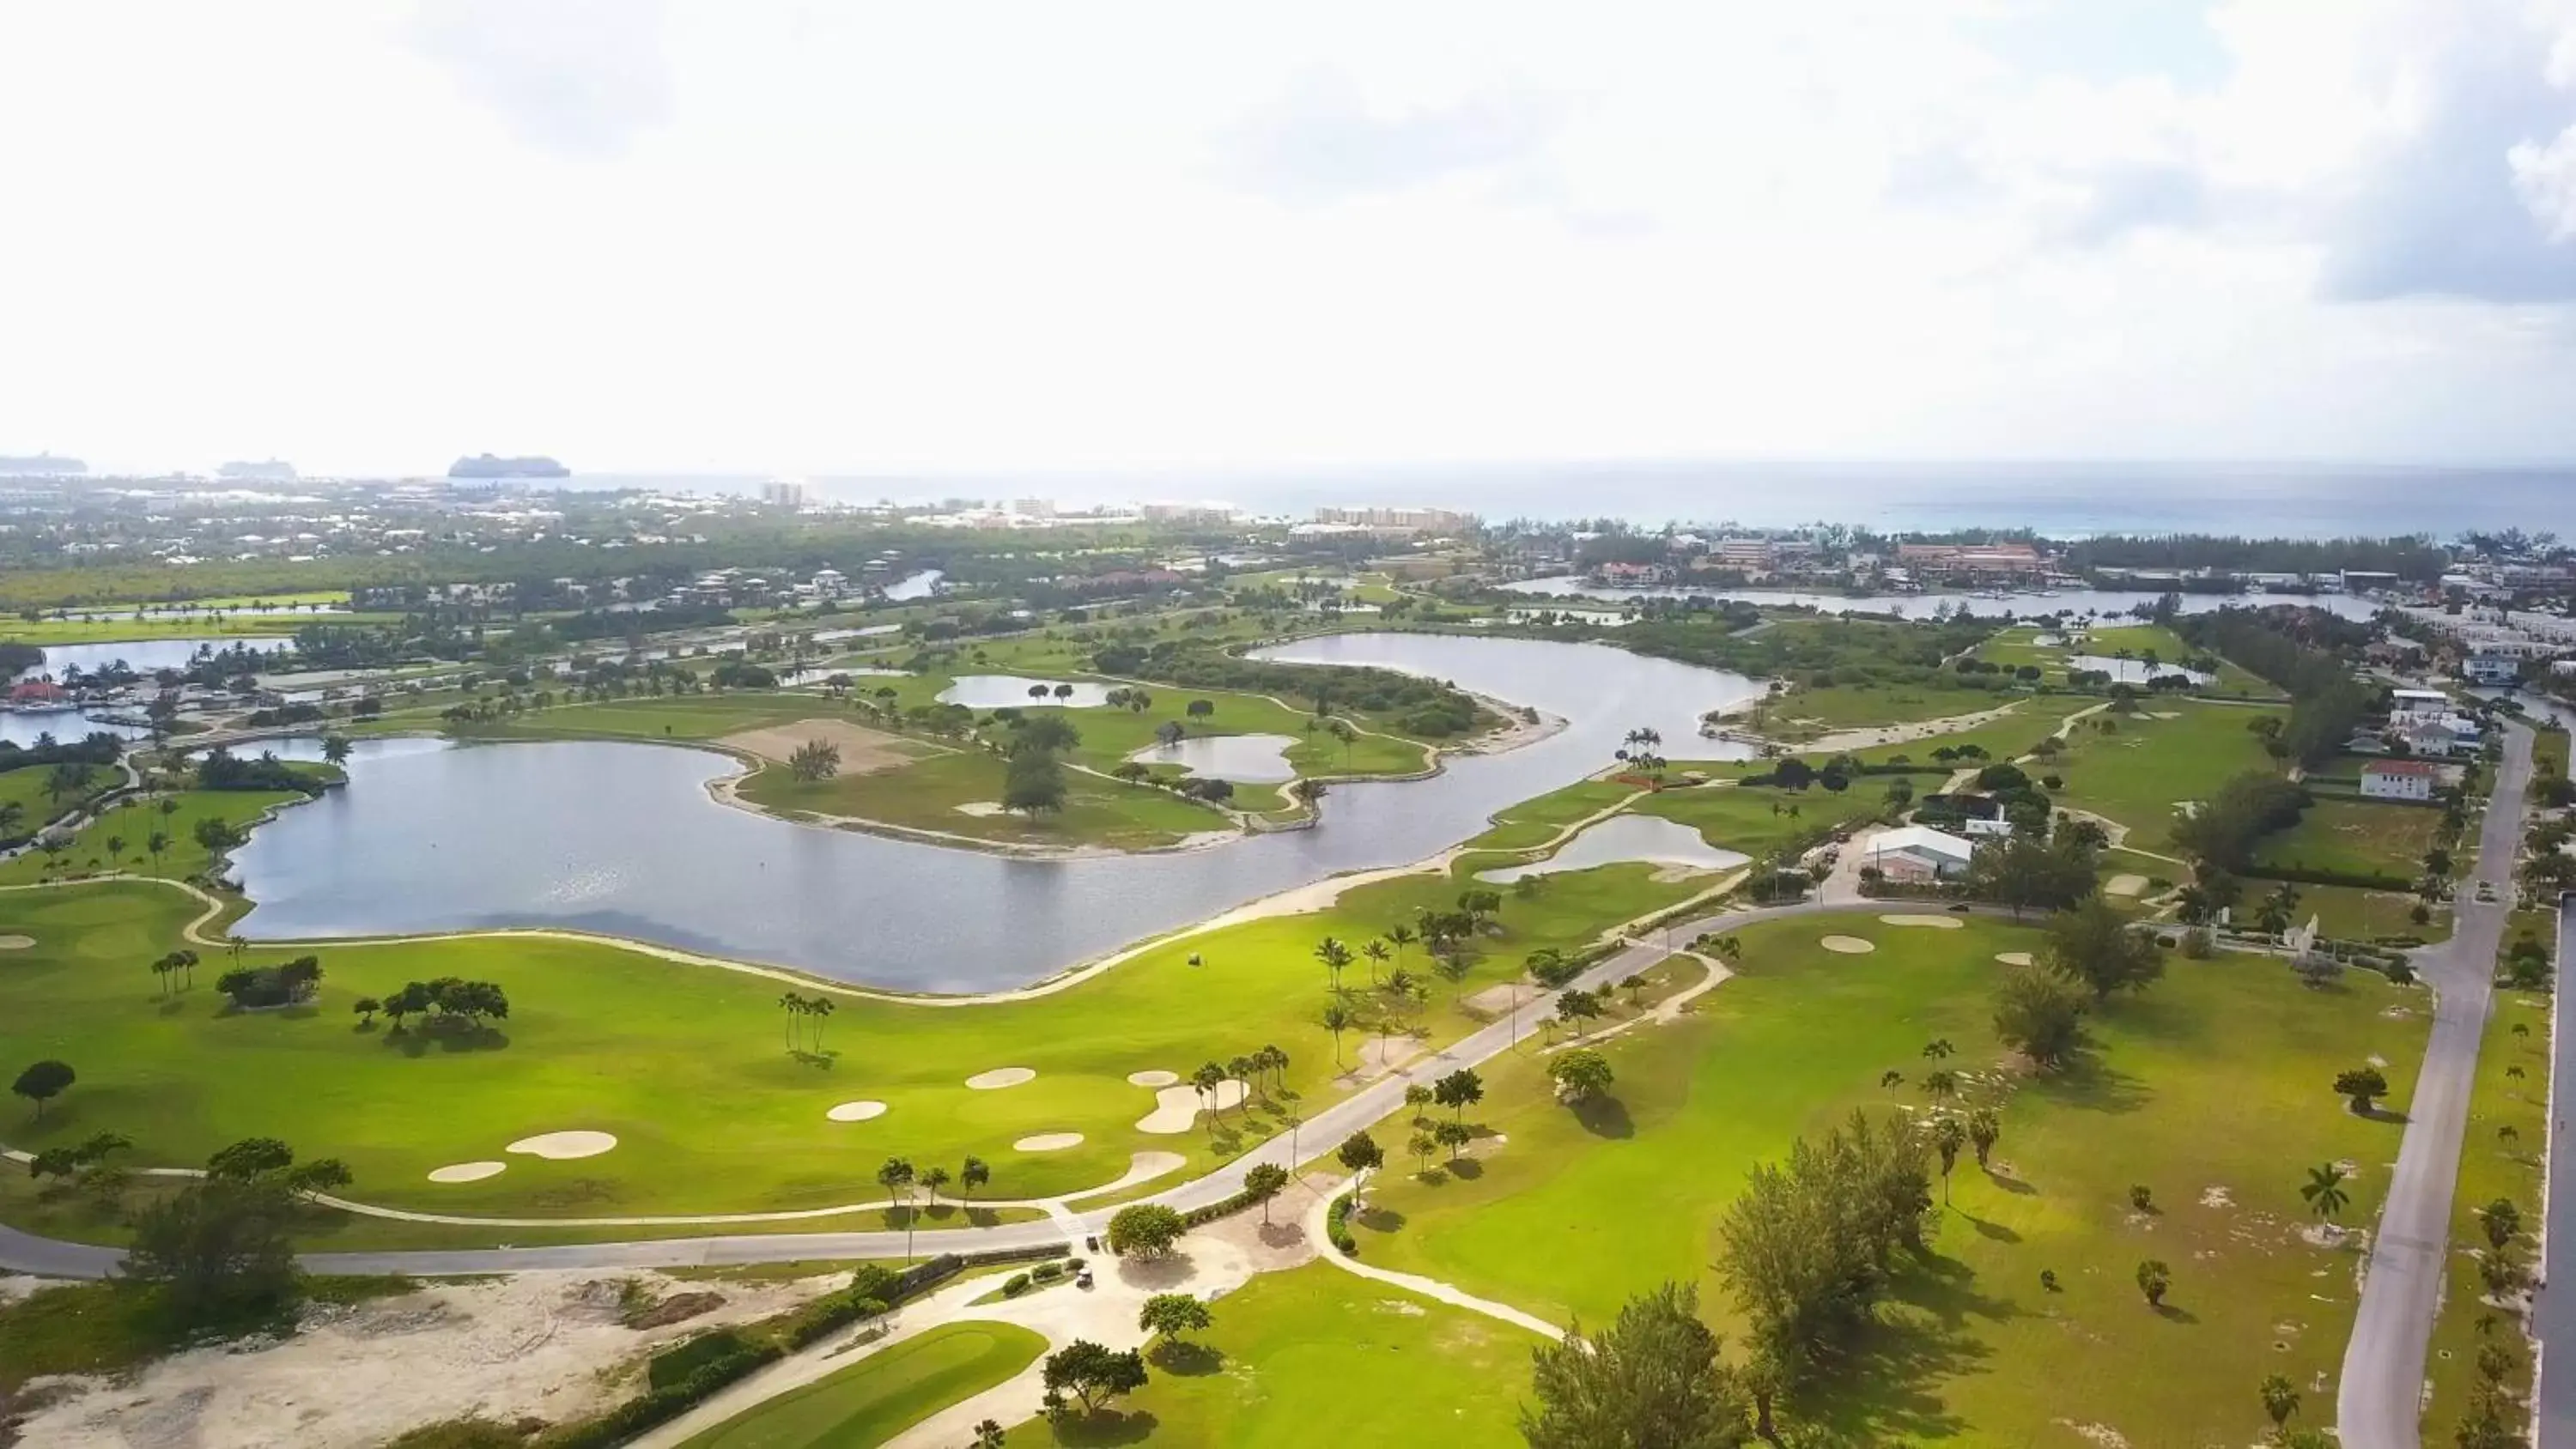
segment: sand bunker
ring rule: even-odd
[[[1189,1158],[1179,1153],[1148,1151],[1133,1154],[1128,1171],[1112,1182],[1066,1195],[1065,1202],[1110,1194],[1177,1170],[1187,1164]]]
[[[1074,1132],[1059,1132],[1028,1136],[1013,1142],[1013,1150],[1031,1153],[1041,1153],[1065,1150],[1079,1145],[1085,1140],[1083,1134]]]
[[[427,1174],[428,1180],[435,1183],[450,1184],[479,1181],[499,1174],[506,1170],[507,1164],[500,1161],[485,1160],[444,1166],[432,1170]]]
[[[2126,897],[2135,897],[2141,894],[2149,884],[2147,876],[2135,874],[2121,874],[2113,877],[2102,887],[2105,894]]]
[[[1138,1131],[1157,1134],[1179,1134],[1191,1129],[1198,1114],[1209,1102],[1193,1086],[1184,1084],[1164,1088],[1157,1092],[1158,1108],[1135,1123]],[[1215,1110],[1224,1111],[1240,1105],[1247,1095],[1247,1086],[1242,1080],[1230,1078],[1218,1085],[1214,1095]]]
[[[37,942],[32,937],[20,934],[0,935],[0,950],[24,950],[32,948]]]
[[[837,1104],[830,1108],[826,1115],[829,1120],[846,1123],[867,1121],[882,1115],[888,1110],[886,1103],[870,1100],[857,1100]]]
[[[566,1130],[536,1135],[509,1144],[505,1151],[553,1160],[567,1160],[585,1158],[606,1153],[617,1146],[617,1137],[604,1132],[585,1130]]]
[[[1144,1088],[1156,1089],[1173,1085],[1179,1081],[1178,1075],[1170,1071],[1155,1069],[1139,1071],[1131,1074],[1125,1079],[1131,1085]]]
[[[999,802],[966,802],[953,807],[957,813],[979,818],[997,817],[1007,813],[1007,808]]]
[[[1006,1067],[985,1071],[966,1079],[965,1085],[972,1090],[996,1090],[1018,1086],[1033,1080],[1037,1074],[1034,1070],[1023,1067]]]
[[[1828,951],[1845,954],[1862,954],[1874,951],[1875,947],[1873,943],[1865,939],[1844,935],[1829,935],[1822,938],[1820,944]]]
[[[925,753],[922,746],[893,735],[866,728],[843,719],[817,718],[736,733],[719,739],[716,743],[780,764],[788,762],[795,750],[816,739],[839,748],[839,774],[862,775],[899,767]]]
[[[1891,914],[1882,914],[1878,919],[1884,925],[1899,927],[1920,927],[1940,929],[1959,929],[1963,923],[1956,917],[1951,915],[1917,914]]]
[[[2026,951],[2010,951],[1997,954],[1995,958],[1998,962],[2009,966],[2026,967],[2034,964],[2033,954]]]

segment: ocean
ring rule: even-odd
[[[2465,531],[2519,528],[2576,537],[2576,464],[2506,468],[2427,465],[2056,462],[1706,462],[1671,460],[1260,471],[810,475],[803,479],[812,498],[845,503],[1044,498],[1070,508],[1152,501],[1223,502],[1262,516],[1308,517],[1317,506],[1384,504],[1466,509],[1493,523],[1518,517],[1552,521],[1613,517],[1643,524],[1781,526],[1825,522],[1918,532],[1967,527],[2026,527],[2051,536],[2190,532],[2297,537],[2428,535],[2445,541]],[[551,486],[580,489],[632,486],[750,494],[773,475],[741,474],[584,474]]]

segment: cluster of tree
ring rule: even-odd
[[[60,1185],[41,1190],[41,1196],[52,1197],[65,1190],[79,1195],[101,1210],[112,1213],[121,1207],[125,1193],[132,1180],[132,1172],[112,1159],[133,1146],[125,1135],[101,1131],[79,1143],[53,1147],[33,1154],[29,1161],[29,1173],[34,1179],[59,1178]]]
[[[1970,896],[2010,906],[2017,920],[2025,910],[2061,911],[2092,895],[2096,882],[2095,835],[2069,826],[2049,831],[2043,806],[2040,832],[1988,837],[1978,843],[1972,855],[1965,883]]]
[[[32,745],[22,745],[14,741],[0,740],[0,773],[23,768],[68,764],[111,765],[120,758],[123,743],[112,733],[96,730],[75,741],[62,742],[49,732],[40,734]]]
[[[225,972],[216,980],[216,989],[239,1008],[276,1007],[309,1000],[317,990],[324,971],[317,957],[308,954],[276,965],[234,968]]]
[[[771,689],[776,687],[778,682],[776,674],[764,666],[739,658],[729,658],[714,666],[709,675],[709,682],[717,689]]]
[[[2228,608],[2177,618],[2171,626],[2195,646],[2233,661],[2288,693],[2293,700],[2291,718],[2279,737],[2286,754],[2311,766],[2322,764],[2337,754],[2372,710],[2378,693],[2358,680],[2338,651],[2356,651],[2373,638],[2373,626],[2314,608],[2276,606],[2260,609]]]
[[[1836,616],[1791,620],[1757,633],[1743,634],[1694,623],[1642,620],[1620,630],[1620,643],[1635,652],[1764,677],[1785,678],[1809,687],[1909,684],[2003,684],[2008,676],[1961,675],[1945,667],[1946,662],[1985,641],[1995,624],[1967,615],[1917,623]]]
[[[2198,860],[2227,872],[2242,873],[2252,869],[2257,846],[2263,837],[2295,825],[2313,798],[2300,784],[2258,771],[2237,775],[2227,781],[2187,818],[2177,821],[2172,832],[2176,843]]]
[[[819,738],[806,741],[791,752],[788,764],[792,777],[801,782],[816,782],[831,778],[837,774],[841,764],[841,753],[837,745]]]
[[[1166,640],[1147,646],[1122,641],[1095,650],[1092,664],[1101,673],[1164,680],[1183,688],[1248,692],[1308,700],[1319,718],[1340,707],[1384,719],[1406,733],[1427,738],[1442,738],[1470,732],[1480,724],[1481,712],[1472,697],[1447,684],[1379,668],[1293,664],[1243,658],[1202,642]]]
[[[1784,1162],[1757,1165],[1743,1193],[1721,1221],[1718,1271],[1748,1322],[1756,1370],[1751,1377],[1757,1412],[1767,1436],[1774,1392],[1812,1379],[1864,1330],[1895,1272],[1898,1248],[1922,1251],[1927,1217],[1933,1212],[1929,1154],[1920,1136],[1903,1125],[1879,1126],[1856,1109],[1848,1124],[1817,1141],[1797,1140]]]
[[[2063,562],[2073,571],[2087,573],[2108,568],[2209,572],[2220,577],[2217,591],[2234,592],[2242,585],[2230,575],[2260,573],[2336,574],[2343,570],[2392,573],[2421,583],[2438,579],[2448,565],[2447,554],[2426,537],[2316,539],[2262,538],[2189,534],[2145,535],[2106,534],[2066,543]]]
[[[136,1214],[132,1242],[122,1268],[125,1277],[151,1286],[176,1327],[187,1330],[245,1327],[282,1315],[300,1299],[303,1286],[290,1239],[296,1208],[302,1195],[345,1188],[352,1179],[346,1165],[332,1158],[297,1165],[291,1148],[276,1139],[254,1138],[233,1144],[212,1155],[202,1181],[156,1201]]]
[[[1114,1351],[1089,1339],[1079,1339],[1049,1356],[1042,1363],[1042,1411],[1051,1423],[1062,1423],[1074,1416],[1077,1401],[1082,1415],[1093,1414],[1121,1394],[1131,1393],[1145,1385],[1149,1378],[1141,1350]]]
[[[1066,771],[1058,756],[1079,746],[1079,732],[1061,714],[1011,720],[1011,733],[1004,747],[1007,758],[1002,803],[1006,809],[1022,811],[1033,819],[1040,813],[1062,810],[1068,794]]]
[[[2483,1312],[2477,1325],[2482,1343],[2476,1359],[2477,1377],[2469,1405],[2454,1434],[2460,1449],[2515,1449],[2527,1443],[2528,1406],[2517,1399],[2508,1385],[2522,1365],[2510,1345],[2515,1336],[2494,1331],[2500,1326],[2498,1315]],[[2532,1275],[2520,1248],[2522,1214],[2510,1199],[2497,1198],[2477,1210],[2476,1215],[2487,1246],[2479,1255],[2479,1276],[2488,1301],[2506,1301],[2532,1285]]]
[[[306,703],[292,703],[281,706],[254,710],[245,717],[245,724],[258,728],[317,722],[326,718],[328,712],[318,704]]]
[[[2539,990],[2549,986],[2553,971],[2550,949],[2529,931],[2520,932],[2507,949],[2501,979],[2503,983],[2516,989]]]
[[[1774,1432],[1767,1415],[1756,1425],[1753,1396],[1743,1376],[1720,1361],[1721,1340],[1700,1321],[1696,1288],[1668,1282],[1625,1303],[1609,1329],[1587,1337],[1577,1325],[1560,1343],[1535,1349],[1532,1387],[1537,1403],[1522,1406],[1518,1426],[1530,1449],[1600,1449],[1604,1446],[1671,1446],[1675,1449],[1738,1449]]]
[[[510,1011],[505,991],[496,983],[444,977],[425,982],[413,981],[382,999],[361,998],[351,1007],[367,1024],[380,1011],[393,1022],[391,1035],[403,1035],[407,1016],[424,1018],[419,1029],[432,1034],[470,1035],[487,1028],[490,1021],[506,1019]]]
[[[220,746],[206,752],[198,761],[195,771],[195,788],[214,791],[270,791],[318,794],[322,789],[321,782],[268,752],[247,760]]]

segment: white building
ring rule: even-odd
[[[2469,658],[2463,665],[2463,674],[2473,683],[2483,685],[2511,685],[2518,682],[2520,660],[2500,654],[2481,652]]]
[[[2440,691],[2421,689],[2400,688],[2391,690],[2392,705],[2391,709],[2392,719],[2401,720],[2413,717],[2439,717],[2450,712],[2451,706],[2448,697]]]
[[[1969,840],[1931,827],[1916,825],[1886,830],[1868,839],[1864,854],[1864,865],[1877,869],[1885,879],[1921,883],[1951,878],[1966,873],[1975,848]]]
[[[2421,756],[2445,757],[2464,752],[2473,752],[2480,747],[2481,732],[2475,722],[2464,716],[2454,714],[2437,717],[2414,717],[2392,721],[2392,733],[2403,739],[2412,753]]]
[[[2438,767],[2423,760],[2409,759],[2374,760],[2364,766],[2360,775],[2360,789],[2363,796],[2373,799],[2405,801],[2430,801],[2439,773]]]

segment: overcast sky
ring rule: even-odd
[[[552,452],[584,472],[1275,466],[1571,457],[2576,459],[2576,0],[1921,0],[1639,4],[860,4],[753,0],[89,1],[0,7],[0,452],[72,452],[101,468],[192,468],[279,454],[311,472],[435,472],[460,451]]]

